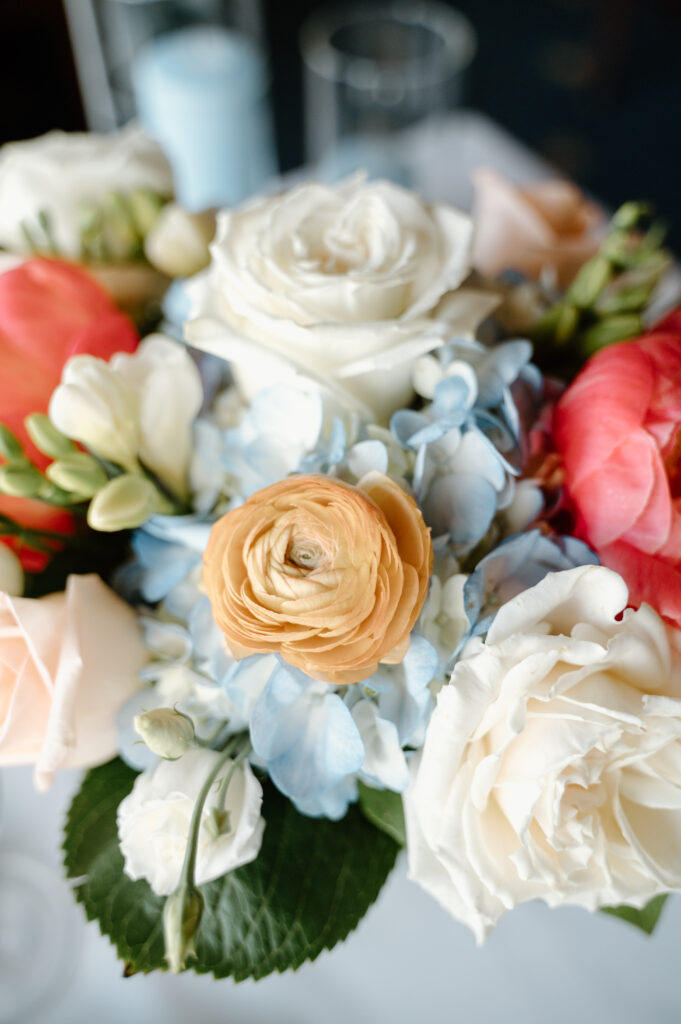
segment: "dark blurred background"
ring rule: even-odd
[[[467,15],[478,33],[478,52],[468,77],[467,106],[483,111],[599,198],[614,206],[626,198],[650,198],[670,223],[672,246],[681,248],[681,190],[678,185],[681,143],[678,131],[681,109],[681,0],[460,0],[454,5]],[[37,135],[51,128],[82,129],[85,124],[64,11],[59,0],[26,0],[2,4],[0,142]],[[263,0],[264,29],[271,63],[277,147],[282,171],[299,165],[303,156],[301,70],[297,36],[302,19],[320,5],[314,0]]]

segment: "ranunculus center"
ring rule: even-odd
[[[286,561],[296,567],[307,571],[311,571],[318,568],[323,563],[325,556],[325,552],[321,545],[313,540],[302,538],[293,538],[286,552]]]

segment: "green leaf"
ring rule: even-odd
[[[266,824],[262,848],[256,861],[200,888],[206,905],[197,938],[197,961],[189,965],[195,971],[238,980],[261,977],[273,971],[293,970],[345,938],[356,926],[376,898],[393,865],[398,849],[393,841],[370,824],[356,806],[339,822],[304,817],[270,783],[265,781],[263,811]],[[131,881],[123,872],[123,860],[117,843],[116,814],[118,805],[131,789],[136,774],[119,760],[89,771],[71,806],[66,825],[65,864],[69,878],[86,877],[74,889],[90,920],[98,919],[102,933],[110,937],[126,965],[126,974],[165,968],[162,929],[163,898],[155,896],[145,881]]]
[[[375,826],[387,834],[401,847],[406,847],[406,834],[404,813],[401,795],[388,790],[377,790],[360,783],[359,788],[359,805],[366,818]]]
[[[625,920],[651,935],[657,924],[668,896],[663,894],[653,898],[645,907],[639,909],[624,905],[615,907],[602,907],[602,911]]]

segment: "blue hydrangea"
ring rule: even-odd
[[[514,494],[514,479],[521,465],[522,443],[520,419],[511,388],[521,378],[539,387],[538,371],[529,364],[531,349],[529,342],[511,341],[490,350],[473,341],[455,341],[444,347],[436,356],[427,357],[428,375],[427,390],[432,387],[432,402],[421,411],[399,410],[391,419],[391,431],[402,447],[415,453],[411,485],[437,543],[450,542],[460,551],[470,550],[485,536],[497,512],[509,504]]]
[[[575,538],[564,536],[547,537],[535,529],[507,539],[480,561],[465,583],[464,590],[464,604],[470,625],[470,635],[480,635],[488,630],[499,607],[521,592],[537,584],[550,572],[556,572],[587,564],[598,564],[598,557],[585,544]]]

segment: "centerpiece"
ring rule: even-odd
[[[65,824],[64,860],[77,899],[115,945],[128,973],[191,969],[237,980],[297,967],[345,938],[359,924],[405,846],[411,875],[482,942],[504,912],[530,899],[615,913],[651,931],[668,893],[681,889],[681,319],[654,312],[670,259],[647,208],[626,204],[610,223],[572,187],[557,181],[522,190],[482,173],[473,218],[387,182],[354,177],[334,186],[311,183],[219,213],[209,256],[201,251],[199,226],[182,212],[143,244],[167,275],[187,274],[188,319],[141,339],[80,252],[20,253],[0,276],[0,343],[3,353],[0,582],[0,764],[33,763],[39,790],[63,767],[88,768]]]

